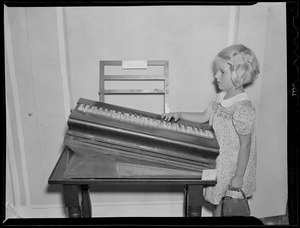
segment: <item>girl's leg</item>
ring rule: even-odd
[[[220,205],[213,205],[213,217],[221,217],[222,208],[222,204],[218,204]]]

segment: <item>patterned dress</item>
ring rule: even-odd
[[[229,99],[224,100],[225,92],[220,92],[209,104],[207,110],[210,115],[209,124],[213,126],[216,136],[218,142],[220,147],[219,154],[216,160],[217,178],[217,185],[205,188],[204,199],[215,205],[220,204],[221,200],[225,193],[231,180],[235,173],[237,166],[238,155],[240,146],[238,134],[243,135],[251,134],[251,142],[249,158],[246,170],[243,179],[243,184],[242,189],[247,197],[251,196],[256,189],[256,138],[255,134],[256,120],[256,113],[246,93],[239,94]],[[242,197],[241,193],[234,191],[227,191],[226,195],[236,198],[240,198]]]

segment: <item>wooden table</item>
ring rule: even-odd
[[[216,181],[212,180],[201,180],[201,178],[179,178],[175,176],[166,178],[106,178],[88,179],[64,178],[63,174],[67,167],[68,155],[69,150],[65,149],[61,155],[53,171],[48,180],[48,184],[57,184],[63,186],[63,194],[65,206],[68,208],[68,214],[70,218],[85,218],[92,217],[92,208],[89,191],[91,185],[97,185],[167,185],[182,185],[185,193],[185,201],[184,205],[185,209],[185,217],[201,217],[201,213],[203,200],[203,186],[216,185]],[[79,194],[81,193],[82,199],[80,203]]]

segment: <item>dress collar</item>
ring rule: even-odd
[[[224,107],[229,107],[236,103],[240,101],[247,100],[249,100],[248,95],[244,92],[234,96],[235,97],[232,97],[228,99],[224,99],[225,94],[226,94],[225,92],[221,92],[220,95],[219,103]]]

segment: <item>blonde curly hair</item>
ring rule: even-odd
[[[230,69],[232,73],[231,76],[232,81],[235,86],[239,86],[248,84],[253,82],[257,77],[260,72],[259,67],[259,63],[253,51],[245,46],[241,44],[237,44],[226,47],[217,54],[212,66],[215,74],[216,63],[216,59],[219,58],[226,62],[230,65]]]

